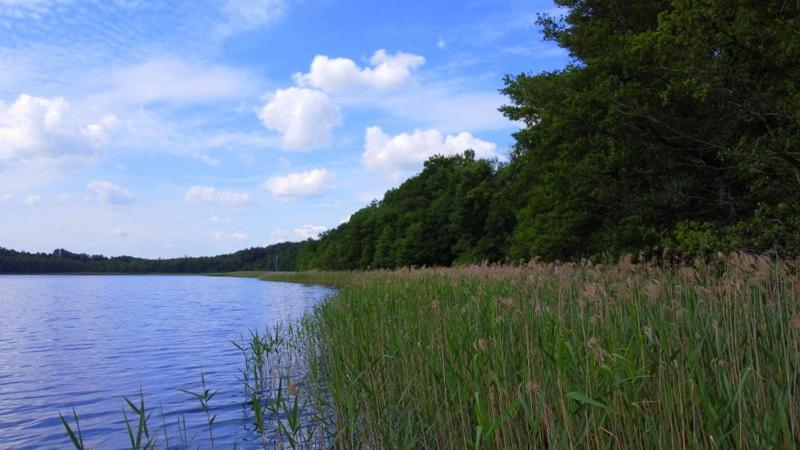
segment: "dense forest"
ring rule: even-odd
[[[297,256],[302,244],[286,242],[262,248],[253,248],[230,254],[211,257],[189,257],[169,259],[146,259],[127,256],[113,257],[72,253],[63,249],[58,249],[50,253],[29,253],[10,250],[0,247],[0,273],[17,273],[21,274],[38,273],[128,273],[134,274],[147,273],[207,273],[249,270],[268,271],[286,271],[295,269]]]
[[[355,214],[350,221],[304,247],[299,260],[301,268],[353,269],[493,261],[517,261],[535,258],[568,260],[599,255],[644,254],[704,254],[739,250],[784,255],[800,254],[800,3],[786,0],[744,1],[647,0],[635,2],[611,0],[558,0],[566,13],[560,18],[543,16],[538,20],[545,38],[568,50],[573,62],[560,71],[506,77],[504,91],[511,103],[501,109],[508,118],[523,124],[507,163],[475,161],[472,154],[428,160],[422,173]]]
[[[110,258],[56,252],[49,256],[0,251],[0,272],[110,271],[115,272],[196,272],[273,269],[276,255],[280,270],[390,268],[404,266],[438,266],[485,261],[514,262],[537,258],[567,260],[603,255],[614,257],[624,254],[708,254],[741,250],[789,256],[800,255],[800,2],[781,0],[747,1],[685,0],[557,0],[565,15],[559,17],[541,16],[538,21],[544,37],[568,51],[572,62],[560,71],[506,77],[503,92],[510,100],[501,112],[522,126],[507,162],[476,160],[472,151],[449,157],[436,156],[427,161],[422,172],[353,215],[349,221],[315,239],[299,244],[288,243],[211,258],[186,258],[154,261],[126,257]]]

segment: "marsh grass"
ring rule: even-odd
[[[633,264],[629,258],[614,264],[543,264],[387,271],[354,274],[332,273],[282,275],[285,281],[322,282],[350,277],[339,291],[319,307],[306,323],[317,347],[311,373],[323,379],[336,432],[332,445],[339,448],[664,448],[800,448],[800,309],[798,261],[774,261],[769,258],[741,254],[720,260],[676,267],[653,263]]]
[[[199,402],[201,410],[204,412],[210,440],[211,449],[214,450],[215,444],[213,430],[213,425],[216,419],[216,415],[212,415],[209,404],[211,399],[216,395],[216,392],[207,388],[204,372],[201,371],[201,385],[202,389],[198,392],[183,390],[180,391],[191,396]],[[126,400],[133,408],[133,405],[126,399]],[[144,407],[144,403],[142,400],[142,410]]]
[[[72,411],[73,415],[73,419],[75,423],[75,430],[60,412],[59,415],[61,422],[64,427],[66,432],[69,437],[72,444],[77,450],[83,450],[86,448],[84,443],[83,434],[80,427],[79,418],[76,410],[73,407]]]
[[[317,342],[310,340],[312,325],[302,322],[277,325],[265,333],[251,332],[248,338],[234,344],[243,356],[243,367],[240,378],[244,389],[244,395],[249,401],[253,429],[259,436],[265,448],[327,448],[333,433],[329,400],[322,376],[313,363],[317,357],[314,353],[319,346]]]

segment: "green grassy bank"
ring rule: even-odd
[[[775,262],[763,257],[738,255],[709,264],[674,269],[623,261],[615,265],[569,264],[532,264],[521,267],[478,267],[359,273],[304,272],[262,275],[269,280],[340,285],[339,291],[318,308],[305,324],[313,346],[310,376],[330,403],[338,446],[342,448],[800,448],[800,262]]]

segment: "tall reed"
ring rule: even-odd
[[[629,258],[614,264],[543,264],[536,262],[520,267],[498,266],[387,271],[345,275],[352,278],[305,322],[314,338],[311,375],[324,384],[336,433],[333,445],[340,448],[703,448],[800,448],[800,262],[740,254],[716,261],[676,267],[651,263],[633,264]],[[313,283],[313,274],[298,274],[298,278]]]

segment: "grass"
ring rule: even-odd
[[[269,276],[273,280],[327,283],[333,279],[342,289],[318,308],[305,324],[314,346],[311,375],[325,392],[317,396],[328,400],[336,432],[333,446],[343,448],[679,448],[799,448],[800,444],[800,280],[797,261],[775,262],[765,257],[735,255],[724,260],[674,268],[624,261],[613,265],[533,263],[522,267],[477,267],[360,273],[303,273]]]
[[[357,283],[363,280],[364,276],[368,272],[329,271],[307,271],[303,272],[262,272],[256,277],[265,281],[289,282],[309,284],[325,285],[335,287],[341,287]]]

